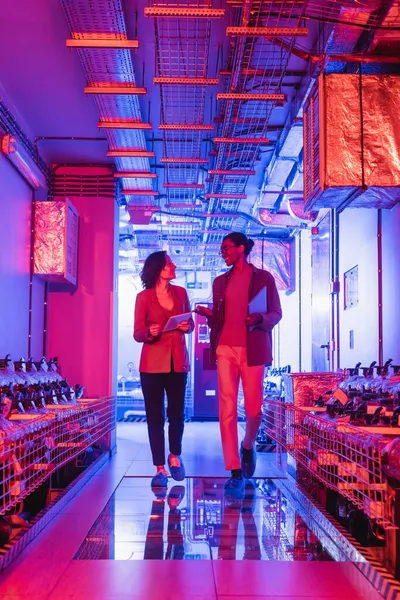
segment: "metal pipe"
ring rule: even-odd
[[[298,294],[299,298],[298,305],[298,316],[299,324],[298,322],[299,342],[299,372],[303,371],[302,370],[302,242],[302,237],[300,233],[299,240],[299,250],[298,255],[299,253],[298,272]]]
[[[336,210],[335,217],[335,279],[336,287],[335,291],[336,295],[336,368],[340,370],[340,352],[341,348],[340,341],[340,304],[339,281],[340,283],[339,266],[340,233],[339,226],[339,215]]]
[[[379,365],[384,365],[383,346],[383,287],[382,264],[382,209],[378,209],[377,214],[377,247],[378,269],[378,347]]]
[[[36,138],[33,143],[35,147],[39,141],[107,141],[107,138],[90,137],[70,136],[40,136]]]
[[[32,344],[31,340],[32,336],[32,326],[33,296],[33,284],[34,262],[34,232],[35,210],[35,194],[32,188],[31,213],[31,226],[30,249],[30,260],[29,283],[28,325],[28,358],[31,358]]]
[[[42,355],[46,357],[47,351],[47,333],[48,311],[48,302],[49,294],[48,283],[46,280],[44,288],[44,302],[43,325],[43,350]]]
[[[331,297],[331,331],[330,354],[330,369],[333,373],[335,362],[335,337],[336,339],[335,330],[335,301],[334,292],[335,270],[335,210],[331,208],[330,219],[330,243],[331,265],[331,289],[330,293]]]

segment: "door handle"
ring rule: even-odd
[[[329,363],[330,357],[330,342],[326,343],[328,344],[324,344],[319,347],[322,348],[326,348],[327,352],[327,359]]]

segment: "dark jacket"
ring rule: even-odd
[[[159,324],[163,330],[170,316],[191,312],[187,292],[183,287],[171,285],[174,298],[174,307],[171,315],[161,306],[158,300],[155,288],[144,290],[137,295],[135,308],[134,331],[134,340],[143,343],[140,361],[139,371],[147,373],[167,373],[171,371],[171,357],[173,358],[174,370],[178,372],[188,372],[190,369],[188,353],[185,340],[185,335],[179,330],[170,331],[153,338],[149,334],[149,325],[154,324]],[[189,333],[193,331],[194,325],[193,320],[189,319],[191,327]]]
[[[252,330],[247,329],[247,357],[249,366],[266,365],[272,364],[272,330],[282,317],[281,305],[274,278],[268,271],[261,270],[251,265],[253,269],[249,290],[249,303],[263,287],[267,287],[267,312],[262,314],[263,321]],[[216,278],[213,284],[213,315],[207,320],[211,329],[210,333],[211,351],[211,361],[216,361],[216,350],[224,323],[225,305],[225,292],[232,270]]]

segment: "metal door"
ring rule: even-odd
[[[330,292],[330,284],[331,278],[330,276],[331,220],[329,212],[320,223],[318,227],[318,233],[313,234],[312,243],[312,313],[311,317],[312,321],[312,370],[315,372],[325,372],[331,370],[330,363],[330,309],[331,305]]]

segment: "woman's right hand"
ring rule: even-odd
[[[212,316],[212,310],[204,306],[203,306],[200,305],[195,308],[194,312],[200,315],[201,316],[208,318]]]
[[[161,330],[161,329],[160,325],[156,324],[153,324],[149,326],[149,332],[152,337],[156,337],[160,334]]]

